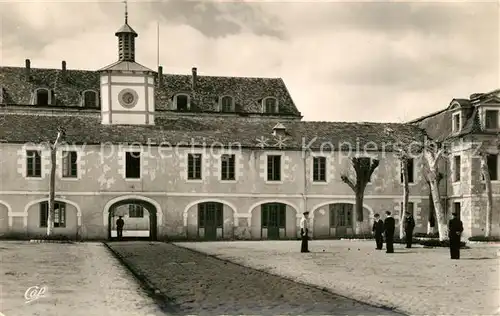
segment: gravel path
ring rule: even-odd
[[[123,266],[103,244],[99,243],[58,244],[52,243],[31,244],[27,242],[7,241],[0,241],[0,312],[7,316],[47,315],[76,316],[156,316],[165,315],[152,298],[148,296],[128,270]],[[26,303],[25,294],[26,290],[32,286],[47,287],[45,295],[34,301]]]
[[[177,314],[204,315],[243,315],[276,315],[280,314],[305,315],[401,315],[396,313],[362,304],[352,300],[333,295],[328,292],[300,284],[256,270],[250,269],[166,243],[132,242],[115,242],[107,244],[121,256],[126,263],[139,273],[146,277],[153,285],[169,298],[173,299],[172,306]],[[293,265],[293,261],[285,264]]]
[[[376,251],[374,241],[339,241],[320,240],[309,243],[312,253],[302,254],[298,252],[300,245],[298,241],[264,241],[181,243],[176,244],[250,267],[263,270],[298,281],[329,289],[333,292],[375,305],[380,304],[391,307],[412,315],[500,315],[500,298],[499,275],[500,259],[497,254],[500,248],[500,244],[477,244],[468,249],[461,249],[461,260],[449,260],[449,248],[439,248],[427,249],[420,247],[406,249],[401,245],[395,245],[395,254]]]

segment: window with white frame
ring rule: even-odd
[[[83,92],[82,97],[82,105],[86,108],[97,108],[98,106],[98,93],[92,90],[87,90]]]
[[[221,157],[221,180],[225,180],[226,181],[231,180],[235,180],[235,155],[233,154],[223,154]]]
[[[281,181],[281,155],[268,155],[267,158],[267,181]]]
[[[75,151],[63,151],[62,154],[62,177],[65,178],[77,178],[78,174],[77,165],[77,152]]]
[[[202,154],[199,153],[191,154],[192,153],[188,154],[188,180],[201,180],[202,178]]]
[[[499,127],[499,111],[497,110],[487,109],[485,112],[485,128],[488,129],[498,129]]]
[[[41,155],[40,151],[36,150],[29,150],[27,151],[26,152],[26,177],[30,177],[39,178],[41,177]]]
[[[221,112],[225,112],[226,113],[230,112],[234,112],[234,102],[232,97],[230,96],[223,96],[221,99],[220,104],[221,108]]]
[[[326,157],[313,157],[313,182],[326,182]]]
[[[278,113],[278,102],[276,98],[272,97],[268,97],[263,100],[263,109],[265,113]]]

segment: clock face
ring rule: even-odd
[[[122,106],[126,108],[133,108],[136,104],[138,100],[138,96],[136,92],[134,90],[130,89],[123,89],[119,94],[119,101]]]

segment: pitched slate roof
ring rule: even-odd
[[[423,117],[418,118],[407,123],[416,125],[424,129],[430,138],[437,141],[451,141],[457,138],[472,134],[489,134],[496,135],[498,132],[492,132],[484,131],[481,125],[479,106],[486,104],[484,102],[492,99],[500,90],[496,90],[489,93],[475,93],[471,95],[472,101],[468,99],[453,99],[447,108]],[[462,129],[457,133],[452,133],[452,114],[460,109],[462,116]],[[453,107],[457,102],[459,106],[459,109]]]
[[[263,145],[260,139],[265,141],[264,147],[279,149],[279,137],[272,136],[274,126],[279,122],[286,127],[283,149],[299,149],[303,147],[318,149],[325,143],[331,142],[336,150],[343,144],[350,144],[352,151],[358,143],[361,151],[368,142],[372,143],[371,149],[376,145],[380,150],[383,143],[387,145],[386,150],[390,150],[389,144],[400,142],[407,143],[415,141],[422,142],[425,136],[424,130],[410,124],[323,122],[312,122],[293,120],[282,120],[262,118],[257,120],[248,118],[209,115],[188,117],[169,114],[157,115],[154,126],[138,125],[102,125],[100,119],[100,113],[97,111],[72,114],[67,112],[53,113],[36,113],[30,112],[21,113],[13,112],[5,113],[0,124],[0,141],[16,143],[53,141],[59,126],[64,126],[66,130],[65,142],[75,144],[96,144],[108,142],[119,143],[157,143],[167,142],[172,145],[181,144],[204,143],[208,146],[217,142],[227,146],[237,143],[246,148],[258,148]],[[388,134],[385,128],[390,128],[393,132]],[[328,150],[330,145],[326,144],[323,148]]]
[[[192,111],[201,112],[218,112],[218,99],[225,95],[233,96],[237,113],[261,113],[261,101],[266,97],[273,97],[277,98],[281,115],[301,117],[301,115],[294,103],[282,79],[278,78],[260,78],[238,77],[208,76],[197,75],[196,86],[195,90],[192,89],[192,75],[164,74],[161,87],[155,89],[155,96],[156,110],[171,110],[174,94],[185,93],[191,96],[191,105]],[[59,69],[50,69],[34,68],[30,69],[31,80],[26,80],[26,69],[22,67],[0,67],[0,86],[3,90],[4,97],[3,104],[29,105],[33,91],[37,88],[44,88],[53,89],[56,94],[56,106],[76,107],[80,106],[80,97],[82,92],[89,89],[99,91],[100,86],[99,73],[95,71],[67,69],[63,80],[63,71]],[[158,84],[158,74],[155,82]]]

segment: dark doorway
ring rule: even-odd
[[[221,237],[223,236],[223,204],[218,202],[207,202],[198,204],[198,236],[206,240],[216,240],[218,235],[217,234],[217,229],[221,229],[222,232]]]
[[[330,227],[335,229],[335,236],[340,236],[342,237],[347,235],[347,229],[353,227],[353,213],[354,205],[347,203],[340,203],[336,204],[330,204]]]
[[[128,199],[117,202],[110,207],[108,217],[108,240],[117,240],[116,231],[116,221],[119,215],[124,216],[125,225],[123,235],[123,240],[157,240],[157,210],[155,206],[149,202],[135,199]],[[133,232],[141,232],[141,234],[136,234]],[[147,230],[146,234],[142,233]]]
[[[266,203],[261,206],[261,226],[262,230],[267,229],[267,239],[275,240],[280,239],[280,228],[285,230],[286,226],[286,205],[281,203]]]

